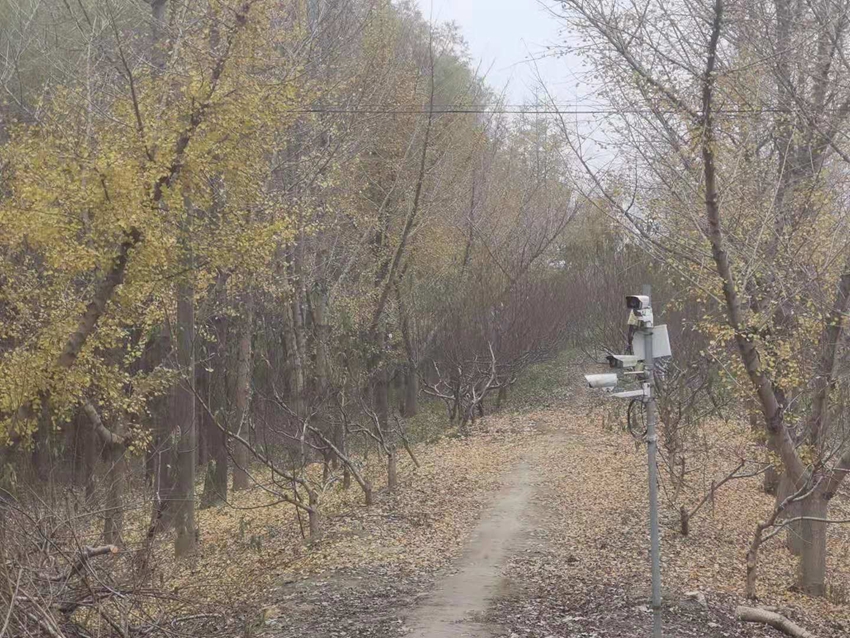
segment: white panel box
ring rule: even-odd
[[[653,358],[658,359],[672,356],[670,341],[666,324],[662,324],[652,327],[653,351]],[[644,343],[644,339],[642,333],[636,333],[633,342],[633,348],[635,356],[641,361],[645,360]]]

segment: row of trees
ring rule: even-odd
[[[367,506],[375,499],[364,459],[382,458],[391,490],[397,482],[397,450],[410,447],[406,420],[416,414],[422,391],[445,401],[450,419],[464,431],[496,393],[501,401],[525,366],[556,351],[565,339],[564,237],[580,206],[568,179],[562,136],[542,118],[508,119],[482,113],[474,106],[494,99],[467,61],[463,43],[452,28],[428,25],[411,6],[382,0],[140,2],[4,3],[0,66],[3,93],[0,191],[0,496],[0,574],[13,628],[58,634],[81,604],[94,604],[112,628],[128,623],[98,603],[124,601],[120,583],[106,588],[68,584],[86,578],[89,561],[124,547],[131,558],[123,591],[142,591],[155,573],[152,551],[172,531],[177,555],[192,553],[199,539],[195,508],[230,503],[230,491],[260,486],[308,517],[310,537],[322,535],[322,497],[331,486],[359,483]],[[150,514],[143,529],[128,529],[124,516],[142,504]],[[255,475],[261,466],[272,483]]]
[[[478,416],[501,404],[523,369],[567,344],[622,349],[621,292],[651,278],[673,330],[678,359],[661,384],[664,461],[674,492],[685,478],[689,445],[702,416],[733,404],[760,405],[766,455],[757,464],[778,496],[748,551],[749,593],[754,596],[759,546],[782,526],[789,528],[789,548],[801,554],[801,586],[810,593],[825,594],[827,510],[850,466],[847,441],[844,325],[850,297],[844,188],[847,105],[846,5],[835,0],[762,3],[647,0],[635,5],[565,0],[557,14],[582,42],[607,102],[604,142],[618,152],[604,173],[566,117],[500,116],[479,107],[498,102],[469,63],[456,30],[427,24],[409,4],[375,0],[76,2],[4,3],[0,48],[0,453],[0,590],[14,628],[57,633],[79,606],[144,589],[155,574],[154,548],[172,535],[178,555],[190,554],[198,543],[197,506],[229,506],[232,490],[263,489],[307,518],[310,537],[321,536],[323,496],[356,482],[367,506],[376,498],[366,465],[380,459],[390,490],[397,484],[397,454],[410,452],[411,421],[423,396],[445,406],[447,420],[464,432]],[[68,586],[86,576],[90,560],[122,547],[132,559],[110,587]],[[129,529],[126,513],[145,508],[145,525]],[[681,515],[684,533],[701,503]],[[737,396],[716,390],[720,378]],[[100,607],[109,627],[119,620]]]

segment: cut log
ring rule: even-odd
[[[794,638],[815,638],[815,635],[800,627],[785,617],[770,610],[740,606],[736,610],[736,616],[738,620],[745,622],[750,622],[766,624]]]

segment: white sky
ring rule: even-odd
[[[575,57],[557,58],[547,54],[547,48],[565,43],[558,21],[549,14],[538,0],[416,0],[424,17],[439,22],[453,21],[458,24],[469,45],[473,61],[481,64],[481,70],[486,73],[488,83],[498,92],[507,86],[506,97],[509,104],[518,104],[532,100],[538,83],[537,76],[538,72],[559,104],[575,104],[576,96],[585,92],[578,85],[579,64]],[[530,59],[536,59],[536,69]]]

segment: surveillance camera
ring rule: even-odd
[[[650,308],[650,300],[648,296],[644,295],[626,295],[626,305],[629,310],[644,310]]]
[[[618,384],[618,378],[617,374],[592,374],[590,375],[584,375],[589,387],[592,388],[600,388],[610,392]]]

